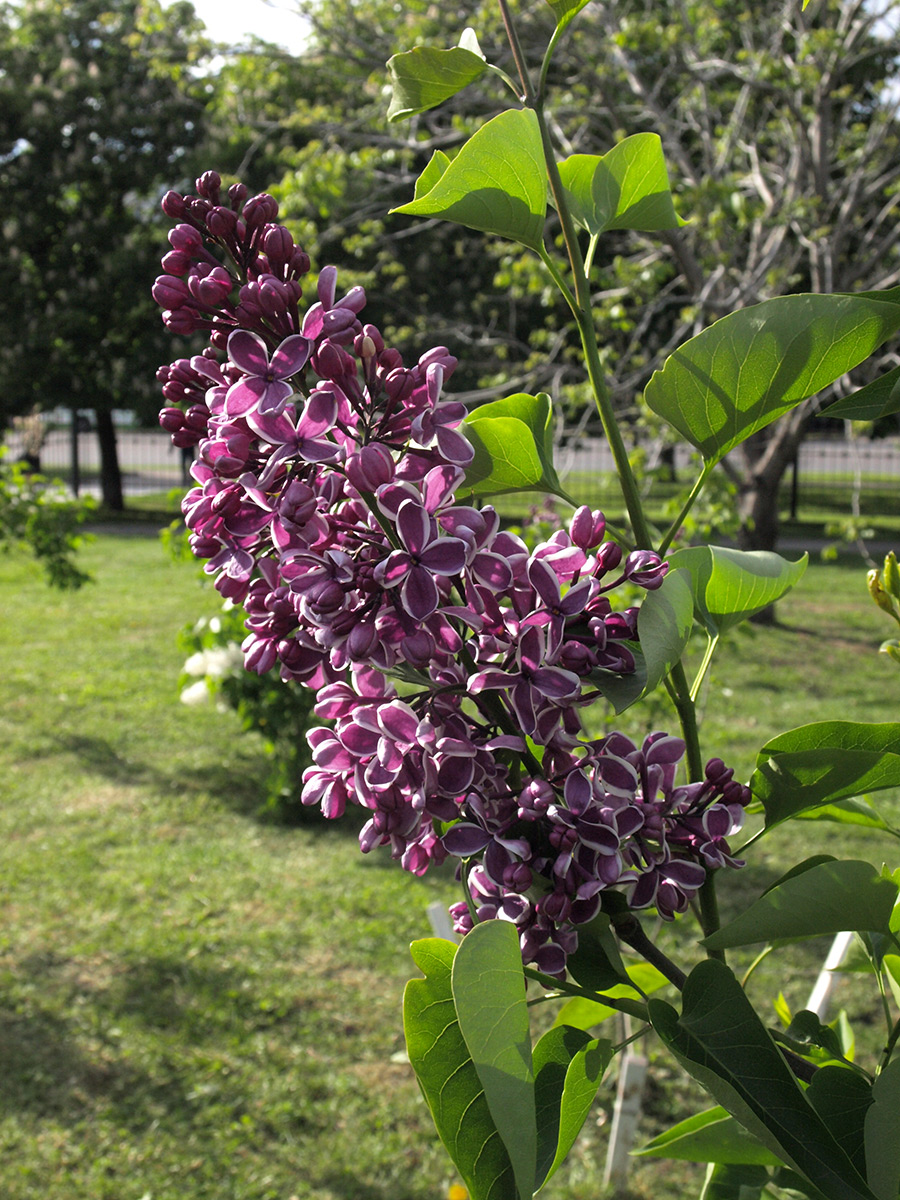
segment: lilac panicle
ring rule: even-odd
[[[727,840],[740,825],[748,794],[719,760],[711,760],[702,783],[677,784],[681,739],[654,733],[639,747],[620,734],[587,739],[580,715],[608,674],[634,671],[638,609],[614,610],[610,598],[619,585],[659,588],[669,565],[650,551],[624,552],[605,536],[604,514],[583,506],[544,542],[532,547],[502,527],[496,510],[456,501],[474,450],[461,430],[466,407],[445,394],[457,361],[445,346],[434,347],[410,365],[363,316],[367,297],[360,286],[340,294],[335,267],[320,271],[311,303],[302,305],[309,260],[278,220],[277,202],[206,172],[192,197],[169,192],[162,207],[175,223],[153,293],[172,332],[207,336],[207,348],[158,371],[165,402],[159,420],[179,447],[196,447],[192,487],[181,504],[192,547],[221,593],[246,608],[245,666],[258,673],[272,671],[317,691],[316,714],[331,724],[310,734],[313,765],[304,774],[303,801],[336,818],[354,803],[369,813],[359,839],[364,852],[381,845],[416,875],[449,857],[457,859],[478,919],[501,918],[515,923],[525,961],[558,975],[611,888],[626,895],[634,908],[654,907],[666,920],[683,911],[711,870],[737,865]],[[472,926],[470,907],[453,910],[460,933]]]

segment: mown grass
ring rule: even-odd
[[[428,933],[426,905],[454,894],[449,875],[414,881],[380,856],[360,857],[353,822],[328,824],[315,817],[291,829],[258,819],[263,748],[230,714],[178,705],[176,629],[215,606],[193,566],[168,561],[153,538],[103,534],[83,554],[97,581],[73,596],[50,593],[33,563],[17,556],[0,559],[0,884],[4,905],[0,951],[0,1195],[9,1200],[419,1200],[445,1196],[453,1176],[402,1055],[399,1000],[409,970],[408,941]],[[782,728],[830,716],[888,720],[896,713],[897,670],[876,652],[886,624],[866,595],[861,565],[813,566],[775,626],[738,633],[718,658],[703,715],[704,743],[747,773],[758,745]],[[771,836],[722,896],[726,912],[733,911],[797,855],[825,845],[874,859],[890,849],[807,823],[798,833]],[[548,1200],[586,1200],[599,1194],[608,1115],[614,1094],[606,1087],[571,1163],[547,1189]],[[665,1060],[654,1060],[642,1131],[648,1137],[698,1100]],[[697,1173],[690,1167],[641,1163],[631,1175],[634,1195],[666,1198],[693,1194]],[[790,951],[785,991],[801,1003],[824,948]],[[754,986],[759,996],[772,995],[779,981],[767,962]],[[635,734],[670,720],[661,710],[632,723]],[[869,1020],[869,1009],[851,992],[852,1005]]]

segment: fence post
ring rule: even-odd
[[[71,490],[76,498],[79,496],[80,484],[79,437],[78,421],[79,417],[78,411],[74,406],[71,410],[70,439]]]

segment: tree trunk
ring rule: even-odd
[[[121,472],[118,459],[116,432],[110,411],[103,409],[96,409],[95,414],[100,455],[100,480],[103,505],[114,511],[119,512],[124,511],[124,501]]]

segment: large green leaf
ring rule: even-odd
[[[601,1002],[581,997],[574,997],[566,1002],[558,1012],[554,1024],[574,1026],[583,1030],[589,1030],[615,1015],[618,1011]],[[638,989],[646,996],[668,985],[668,981],[657,968],[647,963],[638,963],[628,967],[628,975],[635,987],[623,982],[604,988],[603,995],[615,999],[633,999]]]
[[[872,1194],[854,1166],[808,1101],[734,975],[723,962],[709,958],[693,969],[684,987],[682,1015],[663,1001],[651,999],[650,1016],[657,1033],[694,1078],[775,1155],[812,1183],[830,1200],[873,1200]]]
[[[679,661],[690,637],[694,614],[694,601],[690,576],[687,571],[670,570],[659,588],[647,593],[641,605],[638,618],[638,631],[647,674],[645,693],[653,691],[675,663]]]
[[[491,1117],[484,1090],[459,1027],[451,990],[451,969],[457,946],[441,939],[427,939],[413,943],[411,950],[415,964],[426,977],[409,981],[404,992],[403,1012],[407,1051],[439,1135],[474,1200],[517,1200],[515,1177],[509,1155]]]
[[[488,921],[477,925],[462,941],[454,959],[451,976],[451,990],[461,1032],[484,1091],[492,1121],[502,1139],[513,1166],[517,1186],[522,1200],[533,1195],[536,1166],[537,1142],[533,1064],[521,951],[515,925],[502,921]]]
[[[749,906],[740,916],[702,941],[709,950],[717,950],[756,943],[834,934],[845,930],[889,933],[889,923],[898,888],[869,864],[858,860],[840,860],[820,863],[801,873],[784,879]]]
[[[672,555],[670,561],[673,568],[684,568],[689,572],[696,613],[711,635],[719,635],[780,599],[797,583],[804,573],[808,562],[807,554],[793,564],[771,552],[760,551],[746,552],[724,547],[706,545],[685,548]]]
[[[773,299],[726,316],[677,349],[653,375],[645,391],[646,404],[690,441],[708,462],[716,462],[732,448],[844,374],[865,359],[900,327],[900,305],[868,295],[793,295]]]
[[[765,744],[759,753],[756,770],[750,781],[751,792],[763,803],[766,815],[766,827],[770,827],[802,811],[888,788],[900,787],[900,724],[829,721],[806,725],[780,735]]]
[[[897,367],[848,396],[828,406],[817,415],[855,420],[873,421],[900,411],[900,367]]]
[[[573,219],[592,235],[612,230],[660,231],[678,228],[682,224],[675,212],[661,140],[657,134],[639,133],[626,138],[603,156],[578,154],[561,161],[559,169]]]
[[[865,1122],[865,1152],[867,1179],[878,1200],[896,1200],[900,1189],[900,1060],[894,1058],[876,1079],[872,1089],[873,1103],[866,1113]]]
[[[807,1090],[807,1097],[860,1173],[871,1183],[867,1171],[864,1140],[864,1126],[867,1112],[873,1101],[872,1086],[860,1075],[846,1067],[825,1065],[816,1071]]]
[[[436,107],[460,91],[480,76],[488,68],[484,57],[460,45],[449,49],[418,47],[410,51],[394,55],[387,64],[392,91],[392,97],[387,115],[390,121],[403,119]]]
[[[671,1127],[632,1153],[639,1156],[670,1158],[693,1162],[730,1164],[781,1165],[782,1161],[748,1132],[720,1105],[686,1119]]]
[[[557,18],[557,27],[560,31],[567,26],[577,13],[585,7],[589,0],[546,0]]]
[[[535,490],[567,498],[553,466],[553,445],[554,423],[550,397],[545,392],[534,396],[523,392],[475,408],[461,430],[474,447],[475,455],[458,490],[459,495],[483,496]]]
[[[536,115],[531,109],[506,111],[489,121],[470,138],[430,190],[417,194],[413,200],[390,211],[414,216],[440,217],[477,230],[510,238],[536,250],[541,248],[547,201],[547,181],[540,131]]]
[[[535,1101],[538,1135],[538,1149],[535,1191],[539,1190],[550,1178],[568,1154],[584,1123],[603,1075],[612,1057],[613,1045],[609,1040],[592,1039],[581,1030],[557,1025],[547,1032],[534,1047]]]

